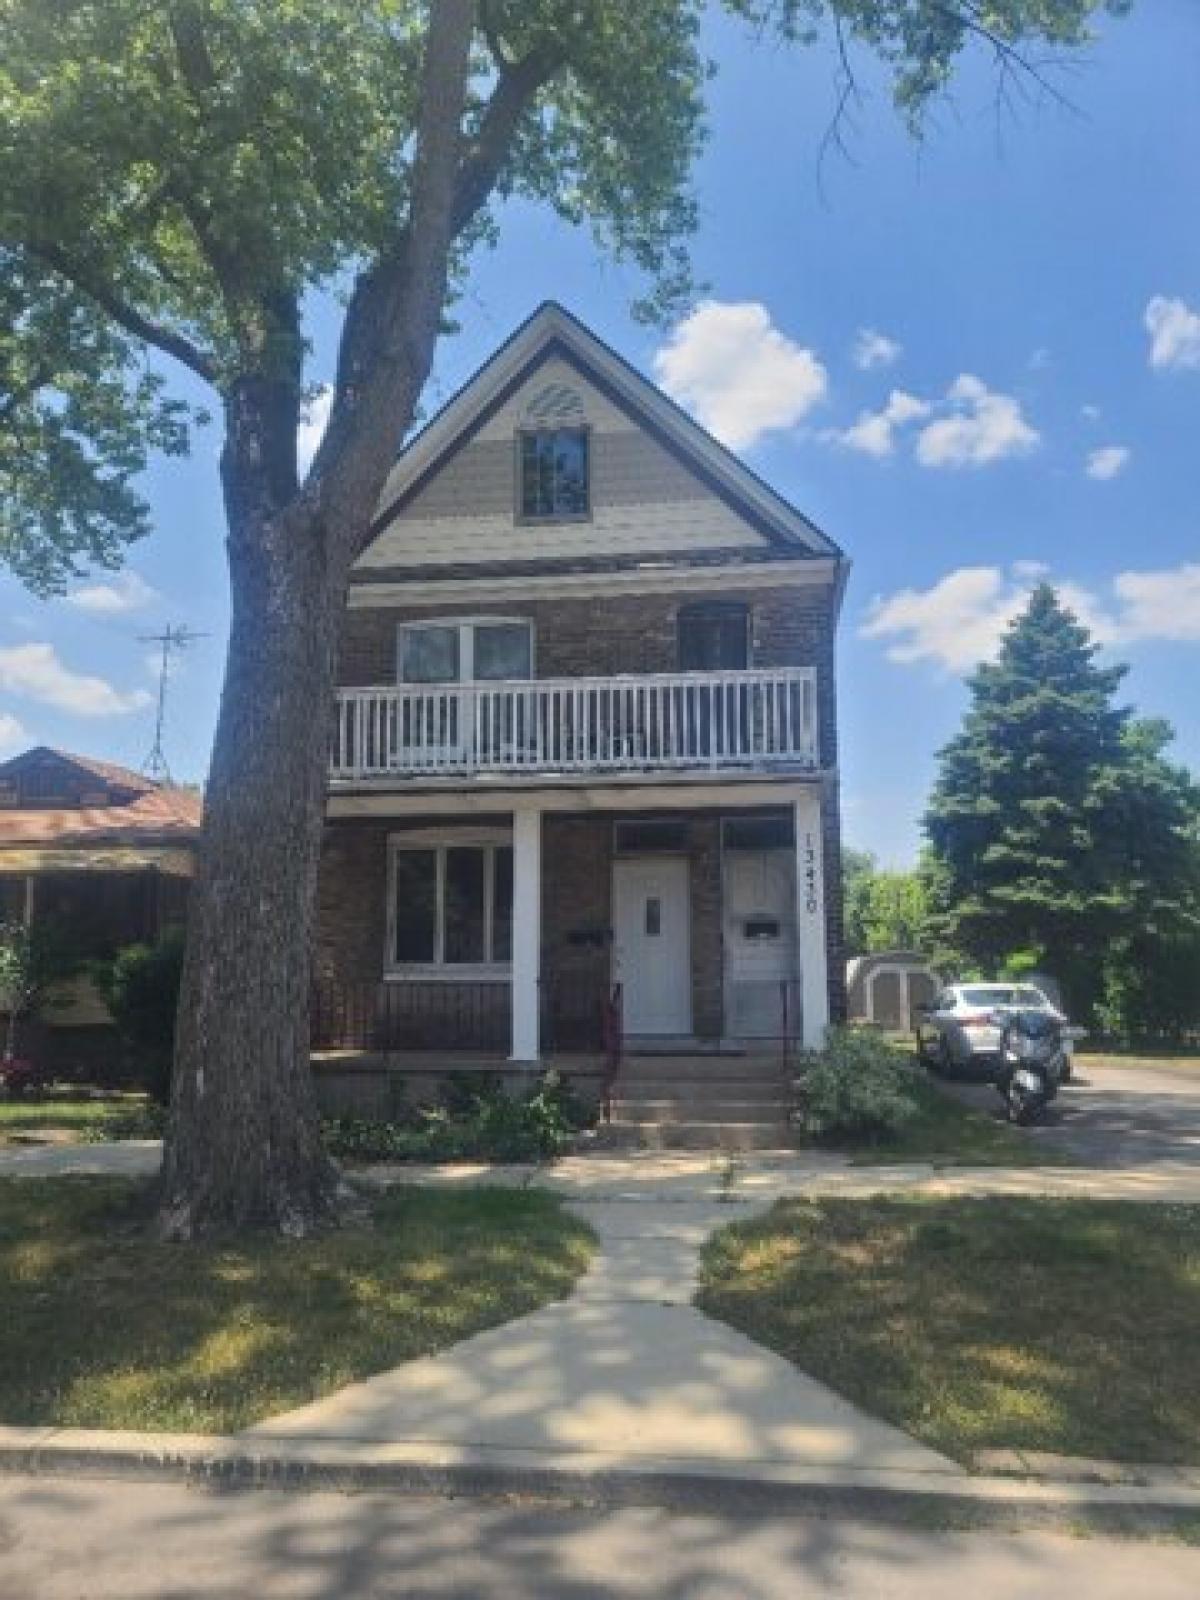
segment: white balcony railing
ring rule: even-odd
[[[333,780],[499,773],[546,773],[817,766],[818,754],[815,671],[809,667],[759,670],[531,680],[460,685],[391,686],[339,690],[330,770]]]

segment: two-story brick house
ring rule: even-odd
[[[370,542],[354,571],[345,620],[319,909],[317,1037],[383,1050],[490,1049],[520,1063],[598,1045],[607,1002],[617,993],[625,1038],[689,1043],[778,1039],[786,1028],[812,1045],[843,1009],[834,637],[847,562],[827,537],[560,306],[547,303],[528,320],[404,450],[389,480]]]

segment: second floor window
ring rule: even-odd
[[[519,434],[518,515],[525,520],[559,520],[586,517],[590,509],[589,437],[586,428],[556,428],[524,431]]]

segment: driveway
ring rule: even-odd
[[[1051,1108],[1044,1123],[1028,1131],[1029,1137],[1089,1165],[1123,1168],[1181,1162],[1200,1168],[1200,1064],[1177,1064],[1167,1061],[1133,1065],[1116,1058],[1084,1058],[1076,1065],[1076,1075]],[[974,1081],[952,1081],[944,1085],[960,1101],[998,1117],[1002,1115],[999,1098],[991,1084]]]

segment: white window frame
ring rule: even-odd
[[[383,976],[389,981],[430,980],[453,982],[487,979],[502,981],[511,978],[511,961],[490,960],[494,929],[495,855],[497,849],[514,846],[511,829],[462,828],[458,829],[410,830],[389,835],[387,843],[387,910]],[[444,959],[446,850],[460,847],[481,849],[485,855],[483,921],[485,959],[481,962],[447,964]],[[435,852],[435,902],[434,961],[402,964],[395,960],[396,910],[396,860],[403,851]]]
[[[404,635],[409,632],[456,628],[459,634],[459,678],[443,685],[418,682],[414,687],[432,690],[480,683],[490,686],[508,682],[524,682],[529,680],[475,679],[475,630],[481,626],[524,626],[529,636],[530,679],[536,676],[536,629],[533,619],[526,616],[504,615],[466,615],[434,618],[403,622],[397,625],[395,651],[396,681],[402,684],[408,681],[404,676]]]

